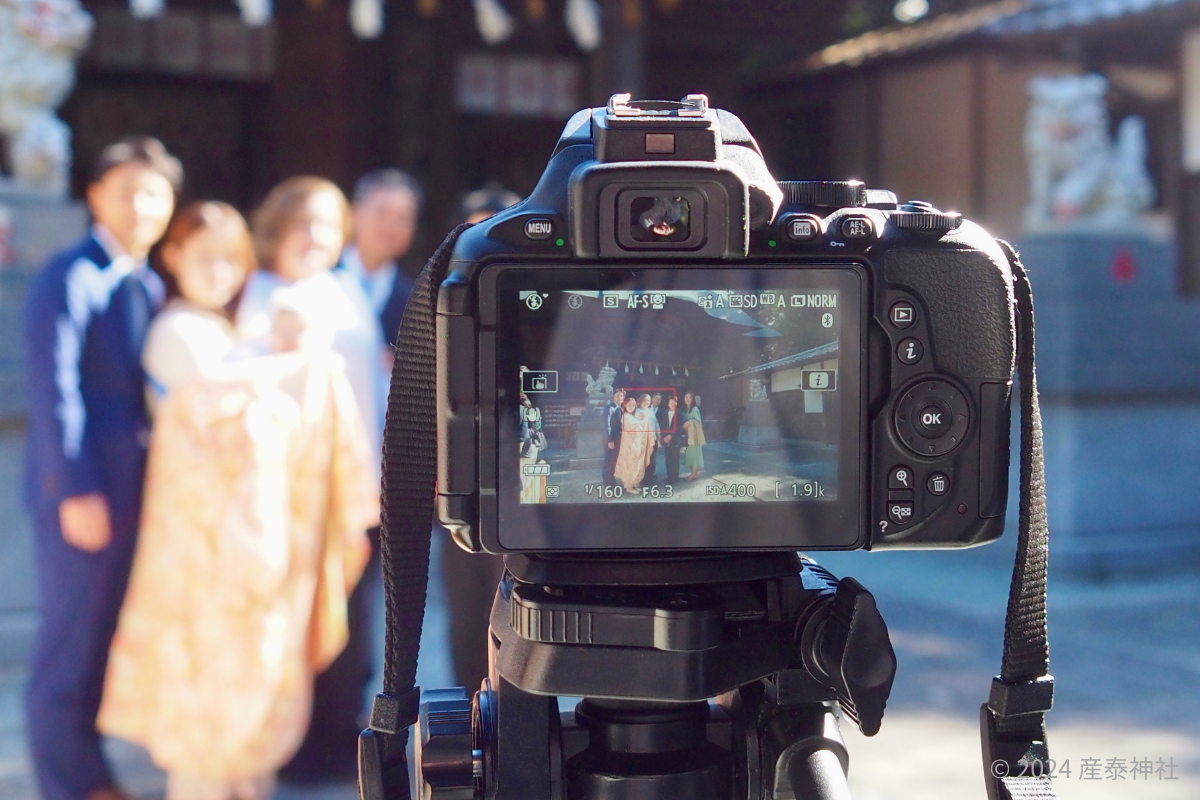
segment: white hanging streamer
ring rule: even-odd
[[[130,0],[129,5],[130,14],[137,19],[149,19],[161,16],[165,8],[165,4],[164,0]]]
[[[265,25],[271,20],[273,11],[272,0],[236,0],[243,21],[248,27],[259,27]]]
[[[496,45],[508,39],[514,32],[516,25],[512,17],[505,9],[498,0],[473,0],[477,30],[485,43],[489,45]]]
[[[349,21],[354,34],[361,39],[376,39],[382,34],[384,26],[384,12],[382,0],[351,0],[349,11]]]
[[[595,0],[566,0],[564,14],[565,26],[579,48],[585,52],[591,52],[598,48],[602,40],[602,24],[600,7]]]

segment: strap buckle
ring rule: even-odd
[[[421,691],[417,686],[398,696],[383,692],[375,696],[371,712],[370,727],[360,733],[358,746],[359,792],[360,800],[411,800],[408,776],[407,749],[409,727],[417,722]]]
[[[1050,783],[1048,746],[1045,725],[1045,713],[1051,709],[1053,692],[1053,678],[1048,675],[1029,681],[1009,685],[999,678],[994,678],[988,702],[980,707],[980,718],[983,764],[988,800],[1020,800],[1024,798],[1054,798],[1054,793]]]
[[[373,701],[369,726],[372,731],[394,735],[406,730],[418,721],[421,692],[420,687],[414,687],[399,695],[384,693],[377,694]]]

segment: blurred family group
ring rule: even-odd
[[[684,391],[682,409],[673,390],[664,404],[662,392],[636,394],[623,388],[614,388],[611,401],[602,408],[605,428],[606,450],[602,476],[605,486],[619,486],[628,492],[660,483],[657,465],[661,451],[665,464],[666,484],[674,484],[679,480],[681,459],[691,472],[684,480],[695,481],[704,465],[703,447],[707,444],[697,397],[692,391]]]
[[[413,280],[401,264],[413,245],[423,198],[418,181],[394,168],[370,172],[355,184],[351,203],[334,183],[318,177],[293,177],[273,188],[247,222],[230,204],[204,200],[176,209],[183,167],[155,138],[130,137],[102,151],[85,196],[94,224],[82,242],[51,259],[31,283],[25,313],[29,410],[26,501],[35,522],[40,615],[27,696],[28,732],[37,780],[44,800],[122,800],[101,748],[103,734],[139,743],[167,774],[167,800],[256,800],[271,797],[278,776],[301,783],[353,777],[356,739],[378,656],[380,450],[394,341]],[[486,673],[486,620],[497,567],[473,556],[445,554],[457,678],[470,687]],[[516,201],[509,193],[490,190],[468,196],[461,217],[476,221]]]

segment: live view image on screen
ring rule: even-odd
[[[521,504],[836,501],[842,415],[857,413],[842,407],[842,382],[858,380],[839,371],[844,331],[856,324],[857,308],[835,284],[816,288],[694,289],[642,289],[634,284],[606,290],[519,290],[519,392],[516,413]]]

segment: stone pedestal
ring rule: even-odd
[[[9,222],[9,260],[0,270],[0,419],[20,417],[24,414],[23,350],[21,337],[22,307],[28,281],[50,255],[69,246],[81,238],[87,230],[88,216],[84,204],[51,196],[17,192],[0,184],[0,205],[6,209]]]
[[[738,435],[738,440],[740,444],[756,447],[774,446],[780,443],[781,435],[776,416],[769,401],[759,400],[748,403],[739,424]]]
[[[1181,296],[1177,290],[1176,246],[1170,238],[1134,232],[1106,233],[1081,231],[1048,233],[1023,238],[1016,243],[1031,276],[1037,319],[1038,384],[1043,395],[1077,397],[1127,397],[1141,400],[1200,392],[1200,299]]]
[[[572,468],[592,466],[603,462],[606,440],[606,431],[604,422],[603,409],[587,409],[582,415],[575,427],[575,454],[570,463]]]
[[[1096,576],[1142,571],[1159,571],[1200,565],[1200,450],[1200,299],[1177,292],[1176,247],[1169,238],[1137,233],[1059,232],[1027,237],[1016,244],[1031,275],[1037,322],[1037,376],[1042,403],[1053,564],[1059,569]],[[1010,527],[1015,527],[1018,483],[1015,472],[1010,483]],[[1019,438],[1014,426],[1012,460],[1015,471]]]

